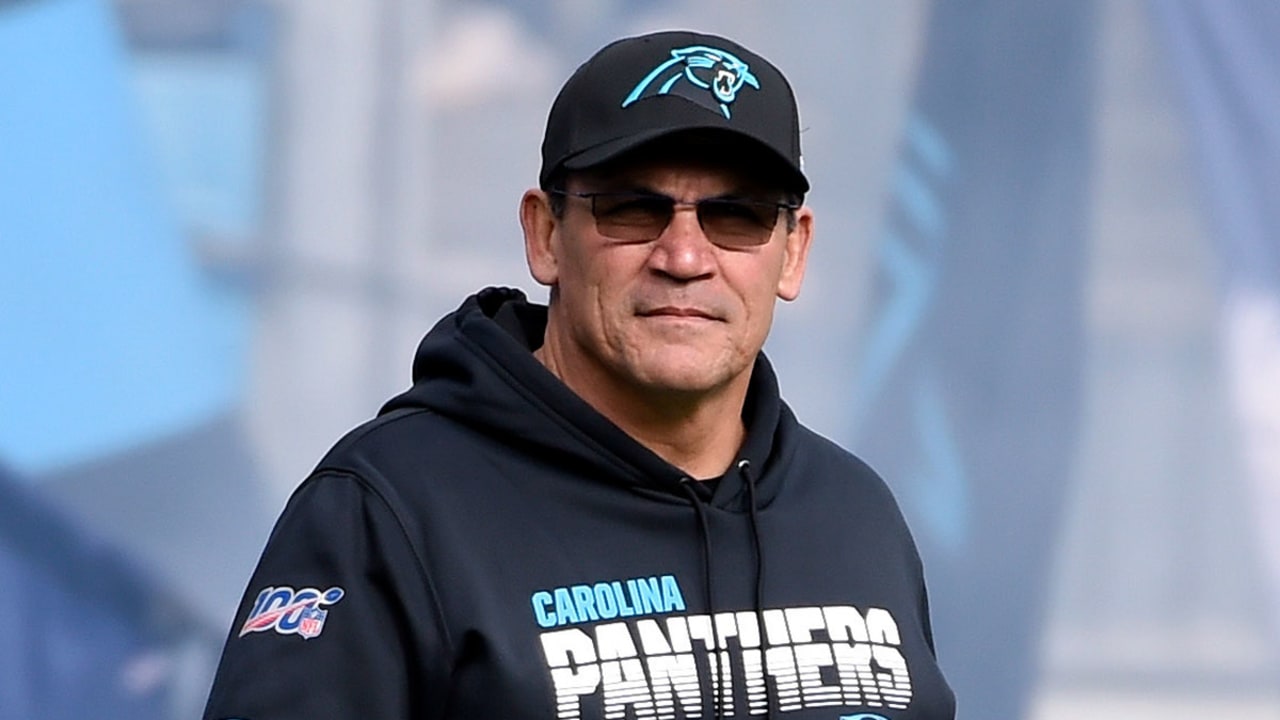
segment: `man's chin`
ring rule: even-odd
[[[733,379],[741,372],[727,366],[722,359],[695,355],[687,356],[675,358],[653,358],[636,374],[641,385],[651,392],[681,396],[694,397],[713,393],[731,384]]]

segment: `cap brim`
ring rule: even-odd
[[[606,142],[584,150],[564,160],[559,167],[569,170],[586,170],[612,160],[658,140],[693,131],[698,132],[714,131],[755,150],[789,176],[786,189],[804,193],[809,191],[808,180],[799,169],[793,166],[791,162],[768,145],[750,135],[719,124],[708,123],[704,125],[688,124],[675,127],[659,128]]]

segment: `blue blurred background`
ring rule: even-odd
[[[807,423],[866,458],[888,478],[916,532],[929,576],[940,658],[958,692],[963,720],[1280,718],[1280,204],[1280,5],[1197,0],[1025,3],[1003,1],[533,0],[0,0],[0,718],[184,718],[199,715],[223,637],[275,514],[329,444],[408,383],[412,348],[434,320],[483,284],[514,284],[545,296],[526,276],[514,210],[521,191],[535,182],[543,120],[560,82],[597,47],[622,34],[685,26],[733,36],[781,66],[797,88],[818,238],[802,299],[782,309],[767,350],[779,368],[784,395]]]

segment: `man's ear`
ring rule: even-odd
[[[777,287],[777,296],[781,299],[788,301],[796,299],[800,292],[807,263],[807,257],[811,245],[813,232],[813,212],[807,205],[797,209],[794,227],[786,236],[783,264]]]
[[[554,286],[558,281],[558,260],[553,242],[559,223],[551,209],[547,193],[537,189],[529,189],[522,195],[519,211],[519,215],[524,237],[526,260],[531,276],[539,283],[545,286]]]

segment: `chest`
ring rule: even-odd
[[[863,720],[949,717],[950,696],[928,645],[919,587],[898,557],[854,531],[820,539],[765,513],[758,519],[764,558],[758,578],[753,529],[740,513],[710,513],[701,528],[688,508],[665,507],[617,518],[600,506],[589,514],[511,516],[500,528],[466,528],[467,540],[456,539],[427,563],[436,568],[446,625],[455,641],[450,717],[581,718],[857,718]]]

